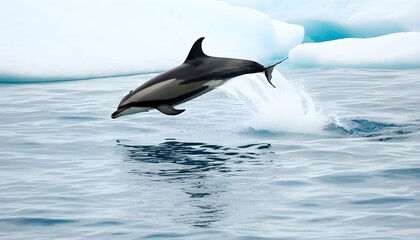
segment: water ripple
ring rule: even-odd
[[[413,126],[406,124],[386,123],[382,122],[378,122],[365,119],[355,118],[357,119],[344,119],[334,120],[325,127],[324,130],[335,133],[357,137],[364,137],[374,141],[380,141],[403,140],[407,138],[409,134],[414,132],[409,128]]]
[[[67,219],[63,219],[43,218],[32,218],[22,217],[20,218],[6,218],[0,219],[0,223],[1,222],[7,223],[19,226],[25,225],[38,226],[50,226],[54,225],[63,224],[77,223],[79,221]]]
[[[347,175],[339,175],[333,174],[335,175],[330,175],[324,176],[317,178],[324,182],[328,183],[337,184],[347,184],[362,183],[366,181],[366,180],[370,178],[369,176],[359,175],[361,174]]]
[[[377,198],[364,200],[358,201],[353,201],[352,204],[365,205],[370,205],[389,204],[397,204],[411,202],[415,200],[410,198],[394,197],[380,197],[382,198]]]
[[[420,168],[401,168],[399,169],[391,169],[383,171],[381,173],[382,176],[385,177],[393,179],[396,178],[409,178],[413,177],[417,179],[420,179]]]

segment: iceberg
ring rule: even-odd
[[[0,11],[0,82],[27,82],[69,80],[159,72],[177,65],[184,60],[193,42],[200,37],[207,37],[203,47],[207,55],[248,59],[268,64],[288,56],[291,49],[291,62],[298,66],[332,66],[377,67],[396,67],[418,67],[417,48],[413,42],[418,40],[417,34],[420,30],[420,9],[416,0],[403,0],[396,2],[392,0],[321,0],[317,1],[303,0],[290,1],[280,0],[203,0],[199,1],[179,0],[73,0],[45,0],[41,1],[23,0],[2,0]],[[326,42],[325,45],[298,45],[303,42]],[[333,48],[343,54],[340,57],[329,50]],[[412,34],[387,35],[400,32],[412,32]],[[342,42],[329,42],[338,39],[348,39]],[[362,45],[375,46],[365,50]],[[354,39],[378,37],[384,35],[388,36],[371,39]],[[380,53],[383,57],[376,57]]]
[[[299,25],[294,24],[290,24],[282,21],[276,20],[272,20],[272,22],[275,32],[277,38],[278,50],[280,51],[279,55],[282,56],[286,56],[289,54],[289,50],[302,43],[303,39],[304,39],[305,31],[303,27]],[[283,51],[285,52],[280,52]]]
[[[72,1],[62,0],[45,0],[41,1],[23,0],[3,0],[0,9],[0,82],[26,82],[83,79],[99,77],[136,74],[161,71],[177,65],[183,61],[195,40],[204,36],[206,40],[203,47],[208,55],[255,60],[265,64],[287,56],[290,49],[303,41],[303,27],[272,20],[266,14],[247,8],[232,6],[224,2],[209,0],[196,1],[180,0],[142,0],[138,1],[124,0],[76,0]]]
[[[290,52],[289,57],[290,63],[299,66],[324,67],[340,67],[363,68],[386,68],[397,69],[420,68],[420,32],[407,32],[405,33],[396,33],[373,38],[361,39],[352,38],[342,39],[318,43],[310,43],[302,44],[294,48]]]
[[[420,25],[420,8],[417,0],[402,0],[397,2],[392,0],[356,0],[352,1],[338,0],[297,0],[293,1],[279,0],[224,0],[232,5],[246,7],[266,13],[274,20],[279,20],[305,27],[304,43],[292,49],[289,55],[291,64],[297,66],[363,68],[390,68],[395,69],[420,67],[419,39]]]
[[[233,5],[247,7],[266,13],[273,19],[281,20],[290,23],[301,25],[305,27],[306,42],[319,42],[345,38],[362,38],[375,37],[392,33],[403,32],[420,31],[420,7],[418,0],[354,0],[350,1],[344,0],[296,0],[292,1],[286,0],[224,0]]]

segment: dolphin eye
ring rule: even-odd
[[[134,90],[130,90],[129,93],[132,93],[133,91]]]

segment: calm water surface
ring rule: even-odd
[[[326,239],[420,239],[420,70],[384,71],[378,70],[308,69],[283,69],[282,73],[294,86],[304,86],[316,104],[329,119],[319,133],[296,133],[287,130],[276,132],[256,129],[249,125],[250,111],[242,102],[230,97],[222,90],[216,90],[185,104],[186,112],[176,117],[165,116],[156,111],[124,117],[114,120],[110,118],[119,101],[127,92],[154,75],[149,75],[52,83],[0,85],[0,239]]]

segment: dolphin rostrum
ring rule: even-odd
[[[207,56],[202,49],[202,42],[205,37],[200,37],[193,45],[184,63],[174,68],[160,74],[145,83],[134,90],[130,91],[121,101],[116,111],[112,114],[111,118],[116,118],[125,115],[148,111],[152,109],[156,109],[165,114],[170,115],[177,115],[185,111],[185,109],[174,109],[175,106],[202,95],[220,86],[230,79],[241,75],[253,73],[264,72],[267,79],[270,84],[275,87],[271,82],[272,72],[275,66],[287,59],[287,58],[266,67],[256,62],[248,60],[216,57]]]

